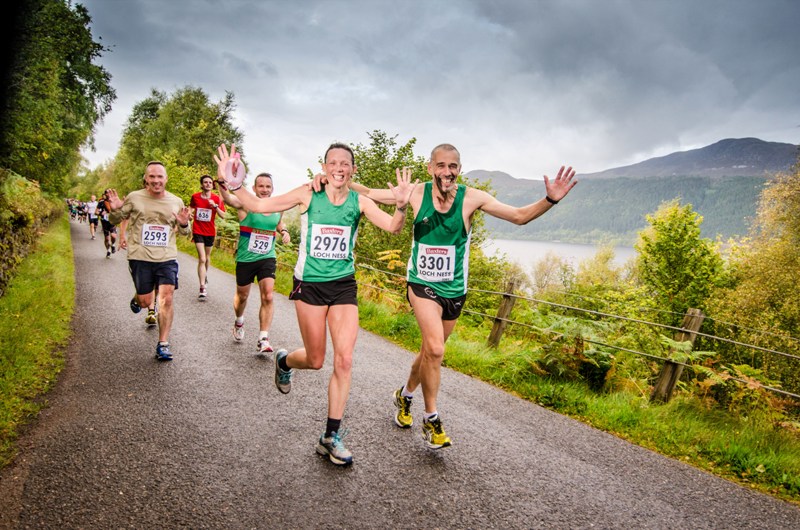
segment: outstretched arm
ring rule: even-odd
[[[480,209],[493,216],[520,225],[526,224],[545,213],[567,195],[572,188],[577,184],[577,180],[573,180],[576,172],[570,167],[566,168],[562,165],[556,177],[552,182],[545,174],[544,179],[546,191],[545,197],[531,204],[521,207],[514,207],[501,202],[486,192],[470,188],[466,200],[470,206],[470,213],[475,210]]]
[[[397,174],[397,185],[395,186],[388,182],[389,189],[387,190],[392,197],[392,201],[396,206],[395,212],[391,217],[377,206],[371,199],[362,195],[359,198],[359,203],[363,212],[371,222],[380,228],[396,234],[402,230],[404,224],[406,211],[411,196],[416,185],[410,183],[411,172],[405,170],[401,173],[398,169]]]

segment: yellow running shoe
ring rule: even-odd
[[[394,418],[396,425],[402,428],[410,428],[413,424],[413,419],[410,410],[412,399],[407,397],[402,396],[402,388],[397,390],[393,394],[393,402],[397,409]]]
[[[423,421],[423,435],[427,446],[432,449],[438,449],[450,446],[451,442],[450,438],[445,433],[440,420],[437,414],[428,419]]]

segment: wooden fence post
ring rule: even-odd
[[[487,342],[490,347],[495,348],[499,345],[500,339],[508,322],[503,319],[507,319],[511,312],[516,301],[516,297],[512,296],[518,285],[518,278],[511,278],[505,288],[506,294],[504,294],[498,309],[490,335]]]
[[[652,393],[650,397],[651,401],[668,402],[671,398],[675,387],[682,373],[684,366],[668,360],[664,364],[656,382]],[[696,333],[700,328],[704,319],[704,314],[698,309],[690,308],[685,315],[681,326],[683,330],[676,332],[673,339],[678,342],[684,342],[688,340],[693,344],[696,337]]]

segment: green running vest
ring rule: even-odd
[[[458,184],[455,199],[449,211],[445,213],[438,212],[434,207],[432,193],[433,182],[425,182],[422,202],[414,220],[413,231],[412,249],[407,268],[407,282],[429,286],[439,296],[446,298],[455,298],[466,294],[468,276],[469,250],[471,231],[467,231],[463,221],[462,210],[466,187]]]
[[[361,214],[357,192],[350,190],[344,203],[338,206],[331,204],[324,190],[320,192],[313,192],[309,207],[301,216],[301,239],[298,258],[294,273],[297,279],[310,282],[325,282],[339,279],[354,274],[354,263],[353,250]]]
[[[281,213],[266,214],[249,212],[240,222],[240,229],[236,257],[236,262],[253,262],[268,258],[276,258],[275,243],[277,236],[276,228],[280,221]]]

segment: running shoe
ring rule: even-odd
[[[259,353],[263,354],[267,353],[271,353],[274,351],[267,337],[263,337],[258,340],[257,346]]]
[[[107,250],[106,259],[107,257],[107,259],[111,257],[111,253],[110,250]]]
[[[244,323],[240,324],[235,321],[232,332],[233,337],[236,342],[241,342],[243,339],[245,334],[244,327]]]
[[[450,438],[445,433],[440,420],[437,414],[426,420],[423,420],[423,435],[427,446],[432,449],[438,449],[450,446],[451,442]]]
[[[157,319],[156,314],[154,310],[148,310],[148,313],[145,319],[145,323],[149,326],[155,326],[157,323]]]
[[[279,391],[284,394],[288,394],[291,389],[291,379],[294,371],[290,368],[287,372],[281,369],[279,363],[280,360],[288,356],[288,350],[282,349],[276,353],[275,360],[275,384]]]
[[[402,396],[402,387],[393,393],[393,402],[397,409],[394,418],[396,425],[402,428],[410,428],[413,424],[413,419],[410,410],[412,399],[407,397]]]
[[[333,432],[330,437],[325,437],[324,434],[320,436],[316,450],[318,454],[328,457],[333,464],[340,465],[347,465],[352,464],[353,460],[352,454],[345,446],[342,439],[346,434],[346,431],[340,436],[338,432]]]
[[[140,312],[141,311],[141,307],[136,299],[136,295],[131,299],[130,304],[130,308],[132,312],[136,314]]]
[[[207,290],[204,288],[206,287],[201,287],[199,292],[198,299],[201,301],[205,301],[207,297]]]
[[[162,361],[172,361],[172,354],[170,350],[169,344],[164,344],[158,343],[156,349],[156,354],[155,356],[157,360]]]

